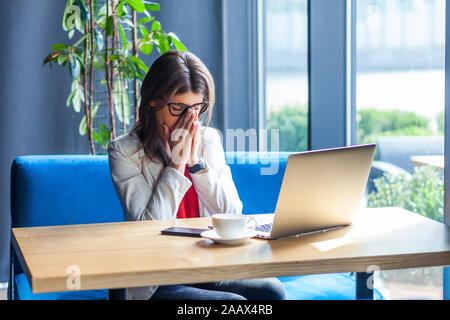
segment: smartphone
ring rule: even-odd
[[[205,231],[208,231],[209,229],[186,228],[183,227],[171,227],[161,231],[161,234],[168,235],[184,236],[191,237],[201,237],[201,233]]]

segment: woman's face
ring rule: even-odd
[[[166,125],[172,132],[175,127],[176,122],[182,117],[173,116],[170,112],[167,104],[164,105],[164,107],[155,112],[157,120],[161,125]],[[203,102],[203,95],[190,92],[186,92],[188,93],[177,94],[167,103],[180,103],[185,104],[190,106],[196,104]],[[192,109],[190,109],[199,114],[199,110],[195,111],[193,107]]]

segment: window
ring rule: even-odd
[[[400,169],[384,171],[384,175],[371,178],[367,207],[398,206],[439,221],[443,221],[444,195],[444,177],[443,173],[444,153],[445,66],[445,0],[356,0],[356,61],[357,65],[356,88],[356,105],[357,139],[358,144],[377,143],[378,148],[375,160],[379,163],[388,163]],[[386,298],[400,299],[409,298],[442,299],[442,267],[386,271],[378,272],[375,284]]]
[[[308,149],[308,88],[307,65],[307,0],[279,0],[275,1],[260,0],[260,29],[262,33],[262,43],[260,43],[262,54],[262,89],[263,101],[260,112],[263,116],[261,127],[268,129],[279,129],[279,151],[303,151]]]

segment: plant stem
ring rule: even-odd
[[[119,92],[116,92],[116,94],[119,94],[120,100],[120,106],[122,109],[122,122],[123,134],[127,133],[126,132],[126,124],[124,108],[125,108],[124,103],[123,97],[125,89],[123,79],[123,75],[121,71],[117,71],[117,76],[114,81],[118,81]],[[119,35],[117,15],[119,2],[116,2],[116,0],[112,0],[113,12],[113,44],[114,52],[117,54],[119,50]]]
[[[124,96],[122,91],[122,94],[120,94],[121,100],[122,109],[123,127],[123,134],[125,134],[127,130],[125,114],[125,107],[124,102],[125,102],[123,98]],[[120,76],[119,80],[121,84],[121,89],[127,94],[125,85],[127,80],[122,78],[124,77]]]
[[[85,34],[86,36],[84,40],[84,72],[82,76],[82,81],[84,93],[84,100],[85,112],[86,124],[87,124],[87,120],[89,116],[89,111],[91,107],[90,106],[88,98],[88,91],[87,87],[88,71],[87,69],[88,65],[88,45],[89,47],[88,39],[87,34],[88,36],[88,25],[89,24],[85,23]],[[87,126],[87,134],[89,141],[90,143],[92,139],[92,134],[89,130],[89,127]],[[91,151],[92,153],[92,148]]]
[[[96,154],[95,149],[94,142],[92,138],[93,122],[91,115],[92,107],[94,104],[93,100],[94,96],[93,85],[93,77],[94,69],[93,71],[94,57],[95,48],[94,45],[94,25],[93,4],[93,0],[89,0],[90,20],[90,76],[90,83],[89,106],[86,118],[87,128],[88,133],[90,142],[91,151],[94,156]]]
[[[136,11],[132,9],[133,36],[133,55],[137,58],[138,58],[137,37],[137,18]],[[134,122],[136,123],[139,119],[139,112],[138,103],[139,91],[138,80],[136,76],[134,78]]]
[[[108,93],[109,114],[110,116],[110,140],[116,139],[115,122],[115,115],[114,108],[113,93],[114,87],[113,72],[111,71],[112,67],[112,63],[110,62],[109,55],[109,37],[106,30],[105,35],[105,70]],[[107,0],[106,3],[107,12],[106,16],[109,17],[110,0]]]

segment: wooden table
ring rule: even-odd
[[[348,272],[366,273],[371,265],[380,270],[450,265],[450,227],[399,208],[383,208],[379,209],[364,209],[352,226],[325,233],[301,237],[276,240],[249,239],[244,243],[232,246],[218,245],[207,239],[160,235],[160,230],[172,226],[186,226],[200,228],[207,228],[210,218],[163,221],[132,222],[23,228],[12,228],[13,245],[34,293],[67,291],[68,268],[75,266],[80,272],[80,289],[126,288],[135,286],[176,284],[265,277]]]
[[[411,156],[411,161],[414,165],[421,166],[427,165],[430,166],[434,167],[442,171],[444,171],[444,156],[442,155],[433,155],[429,156]]]

